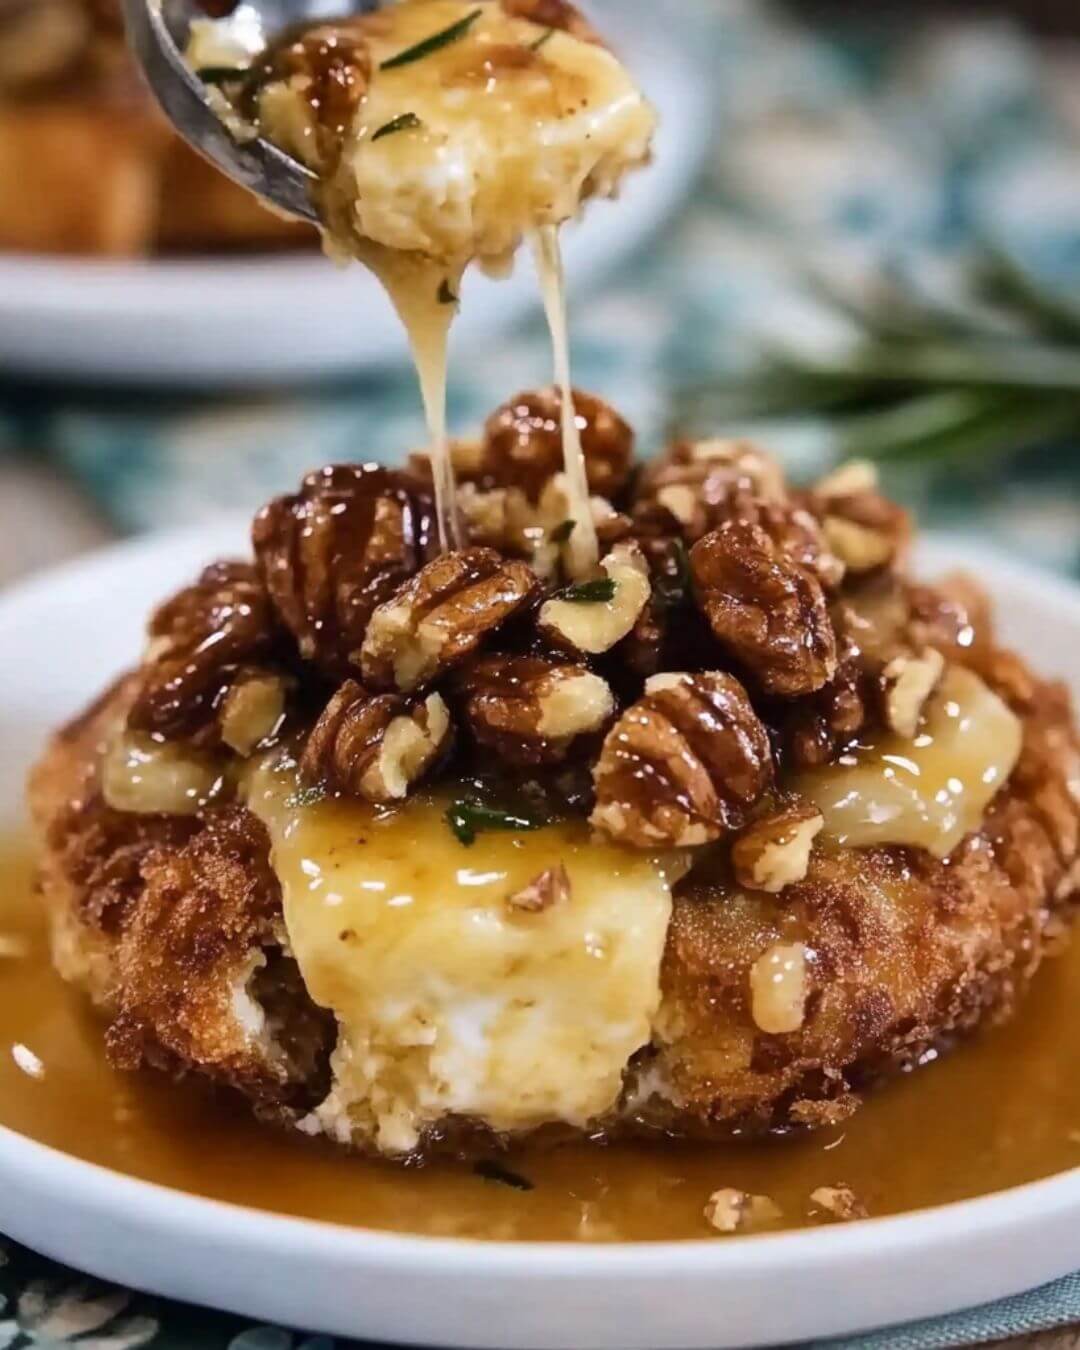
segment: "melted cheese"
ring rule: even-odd
[[[817,804],[825,818],[824,835],[845,846],[904,845],[922,847],[941,859],[947,856],[968,833],[979,828],[991,799],[1007,780],[1019,757],[1023,732],[1018,717],[973,673],[961,667],[950,667],[927,706],[923,727],[913,741],[888,734],[856,747],[833,765],[797,776],[790,786]]]
[[[442,547],[461,543],[445,421],[447,335],[463,271],[476,258],[490,271],[504,270],[524,235],[534,236],[559,385],[563,388],[563,447],[573,532],[567,551],[570,572],[580,579],[595,570],[598,553],[576,420],[572,407],[562,271],[556,227],[579,213],[589,196],[614,194],[624,173],[647,160],[656,117],[616,57],[600,46],[507,14],[499,3],[462,3],[458,0],[400,0],[362,20],[372,57],[372,77],[351,125],[340,139],[321,137],[302,80],[272,84],[260,97],[261,130],[319,174],[319,204],[331,252],[365,262],[382,279],[409,334],[425,406]],[[476,15],[462,38],[407,64],[386,69],[384,62]],[[405,117],[411,124],[388,134]]]
[[[362,1142],[390,1154],[407,1154],[420,1145],[424,1131],[453,1116],[474,1118],[501,1132],[525,1131],[556,1121],[581,1128],[616,1105],[630,1055],[648,1042],[660,999],[659,970],[671,908],[671,884],[681,871],[679,860],[632,853],[591,839],[584,822],[566,822],[519,835],[486,832],[471,849],[458,842],[442,817],[448,798],[421,794],[396,811],[378,811],[354,801],[291,806],[292,774],[266,769],[255,777],[249,801],[269,827],[290,943],[312,998],[335,1013],[340,1026],[333,1091],[307,1124],[342,1141]],[[570,879],[570,897],[537,914],[514,910],[506,900],[561,861]]]

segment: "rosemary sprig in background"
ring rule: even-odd
[[[749,372],[686,386],[675,392],[672,421],[684,433],[813,416],[826,427],[834,458],[861,457],[899,466],[985,464],[1044,444],[1080,440],[1080,302],[1052,291],[1011,256],[985,248],[960,270],[960,285],[934,290],[908,276],[878,273],[873,286],[854,288],[819,270],[808,275],[808,287],[834,317],[845,320],[854,334],[849,344],[828,344],[826,352],[799,347],[768,348]]]

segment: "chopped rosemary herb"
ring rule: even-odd
[[[616,589],[616,582],[610,578],[603,578],[571,586],[563,592],[559,598],[572,603],[595,603],[610,602],[614,597]]]
[[[530,50],[537,51],[541,49],[554,35],[556,29],[553,27],[548,29],[538,38],[530,44]]]
[[[448,280],[444,278],[441,283],[437,295],[437,299],[440,304],[457,304],[459,298],[452,289]]]
[[[460,800],[451,805],[444,815],[451,830],[460,843],[469,848],[474,844],[479,833],[486,831],[529,831],[541,828],[543,822],[533,817],[514,812],[489,807],[474,801]]]
[[[384,137],[405,130],[414,129],[422,125],[421,119],[414,112],[405,112],[394,118],[377,129],[370,137],[371,142],[377,141]]]
[[[523,1192],[535,1190],[535,1184],[524,1176],[504,1166],[496,1160],[478,1160],[474,1165],[473,1170],[476,1175],[487,1181],[498,1183]]]
[[[317,785],[299,789],[285,799],[285,805],[292,809],[313,806],[327,799],[328,793],[324,785]]]
[[[196,77],[204,83],[216,86],[234,80],[245,80],[251,73],[250,68],[219,66],[208,66],[195,70]]]
[[[482,8],[477,8],[445,29],[435,33],[381,63],[380,70],[388,70],[398,68],[421,59],[461,39],[468,31],[483,12]]]
[[[571,519],[566,519],[550,531],[549,537],[551,542],[558,545],[566,543],[571,536],[576,525],[576,521]]]

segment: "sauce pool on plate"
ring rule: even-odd
[[[471,1166],[446,1161],[411,1169],[337,1152],[328,1144],[254,1123],[246,1113],[189,1082],[181,1090],[153,1075],[116,1073],[104,1059],[100,1027],[76,990],[65,987],[49,963],[43,915],[32,888],[32,854],[23,840],[0,845],[0,1124],[73,1155],[132,1176],[208,1197],[294,1216],[407,1233],[509,1240],[622,1241],[710,1237],[702,1209],[711,1192],[727,1186],[771,1197],[783,1211],[782,1228],[811,1224],[809,1196],[816,1187],[847,1183],[875,1217],[958,1200],[1045,1177],[1080,1164],[1080,1024],[1072,1013],[1080,987],[1080,944],[1047,965],[1008,1026],[987,1031],[917,1074],[888,1084],[843,1126],[800,1137],[717,1147],[564,1144],[557,1149],[517,1148],[481,1175]]]

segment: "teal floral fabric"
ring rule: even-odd
[[[877,275],[904,267],[938,295],[950,292],[958,265],[974,241],[991,241],[1054,287],[1080,292],[1080,75],[1076,54],[1041,53],[1007,23],[937,22],[914,28],[909,21],[810,35],[754,0],[677,0],[708,56],[702,62],[716,94],[714,149],[697,189],[672,222],[598,294],[577,287],[571,301],[575,379],[613,402],[637,428],[643,451],[654,450],[685,414],[685,390],[718,374],[744,371],[763,348],[809,347],[836,340],[837,332],[804,280],[808,260],[859,268],[868,287]],[[292,396],[204,400],[21,393],[7,399],[7,439],[50,448],[57,460],[84,483],[121,527],[135,530],[189,522],[224,506],[251,508],[316,464],[348,458],[397,458],[424,438],[413,372],[394,368]],[[968,462],[963,472],[925,468],[891,484],[933,523],[977,531],[1014,551],[1067,570],[1080,570],[1080,472],[1075,446],[1066,444],[1018,461],[1012,473]],[[551,365],[547,337],[537,317],[452,371],[449,417],[454,430],[467,434],[509,393],[545,381]],[[810,473],[828,461],[833,449],[825,425],[809,416],[768,435],[798,473]]]
[[[610,399],[639,429],[643,449],[655,448],[669,431],[681,390],[715,372],[747,369],[760,345],[826,341],[829,325],[800,278],[800,261],[815,253],[875,271],[915,257],[942,287],[972,241],[989,238],[1055,285],[1080,292],[1080,71],[1076,56],[1041,53],[1008,24],[945,23],[810,36],[751,0],[713,1],[708,34],[717,100],[715,150],[700,183],[673,223],[602,292],[575,296],[572,317],[576,379]],[[412,373],[392,370],[303,395],[200,401],[9,391],[0,408],[0,446],[46,445],[58,464],[79,479],[120,526],[131,531],[189,522],[223,506],[251,508],[319,462],[372,456],[393,458],[423,439]],[[263,1326],[106,1287],[8,1243],[0,1249],[0,1350],[135,1350],[336,1350],[330,1338]],[[911,473],[893,485],[931,522],[986,539],[1055,568],[1080,575],[1080,454],[1064,444],[1009,464]],[[1080,1276],[995,1306],[842,1344],[932,1350],[1080,1320]],[[453,371],[451,425],[465,432],[511,391],[536,383],[550,367],[546,339],[537,321],[502,339],[490,358]],[[809,417],[779,433],[778,445],[795,472],[811,473],[829,461],[832,449],[825,426]]]

